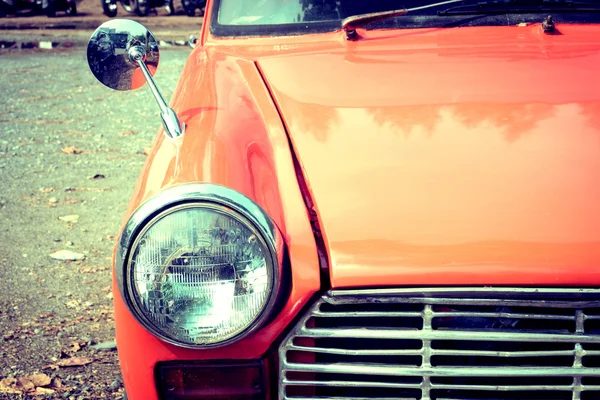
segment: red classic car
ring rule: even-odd
[[[87,52],[95,76],[111,88],[127,90],[148,83],[158,103],[163,123],[134,192],[114,257],[115,315],[119,356],[128,399],[545,399],[600,399],[600,49],[600,3],[559,0],[452,0],[431,4],[424,0],[390,1],[328,0],[212,0],[207,3],[205,22],[169,105],[152,78],[158,64],[158,47],[151,33],[134,21],[111,20],[97,30]]]

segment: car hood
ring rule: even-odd
[[[339,41],[317,52],[292,51],[280,56],[258,59],[257,63],[279,109],[317,209],[329,257],[332,287],[468,284],[553,285],[592,285],[600,283],[600,80],[596,69],[600,62],[600,26],[561,26],[557,35],[544,35],[539,25],[527,26],[367,32],[368,37],[356,42]]]

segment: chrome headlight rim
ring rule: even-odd
[[[235,190],[212,184],[195,183],[181,185],[164,190],[142,204],[131,216],[122,232],[117,246],[115,264],[115,276],[120,293],[127,307],[136,320],[150,333],[165,342],[180,347],[192,349],[205,349],[221,347],[240,340],[261,328],[270,318],[280,296],[282,275],[283,241],[281,234],[265,211],[250,199]],[[263,308],[250,325],[230,338],[219,342],[203,344],[195,344],[178,340],[165,335],[153,326],[152,322],[146,317],[135,298],[132,280],[133,274],[129,273],[130,263],[136,244],[151,227],[162,218],[178,210],[189,208],[218,208],[232,217],[238,216],[255,229],[268,252],[266,258],[271,267],[271,277],[270,292]]]

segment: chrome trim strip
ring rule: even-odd
[[[372,364],[346,364],[342,363],[330,364],[310,364],[286,363],[286,371],[302,372],[331,373],[354,375],[369,375],[419,377],[487,377],[559,377],[563,376],[572,377],[600,377],[600,368],[575,368],[571,367],[555,368],[536,368],[500,367],[409,367]]]
[[[575,343],[600,343],[600,336],[547,334],[541,333],[537,334],[512,332],[502,333],[491,331],[469,332],[471,331],[453,331],[415,330],[377,329],[346,329],[342,330],[328,329],[317,329],[303,328],[298,331],[298,336],[314,338],[347,338],[380,339],[433,340],[457,340],[480,341],[528,342],[539,342],[542,338],[548,342]]]
[[[432,384],[430,388],[435,389],[471,390],[486,391],[526,391],[549,390],[569,391],[574,389],[574,385],[559,385],[555,386],[549,385],[523,385],[507,386],[485,385],[461,385],[439,384]],[[364,387],[377,388],[381,387],[388,388],[397,388],[420,389],[422,384],[411,384],[384,382],[331,381],[291,381],[284,378],[283,383],[298,386],[317,386],[342,387]],[[586,390],[600,390],[600,385],[585,385]]]
[[[205,183],[190,183],[169,188],[164,190],[146,201],[132,214],[121,233],[117,246],[115,262],[115,276],[120,293],[131,313],[145,329],[165,342],[187,348],[211,348],[220,347],[238,340],[259,329],[269,317],[281,292],[282,263],[284,248],[284,242],[281,234],[266,212],[250,199],[238,192],[229,188],[217,185]],[[136,311],[135,303],[130,297],[130,282],[126,279],[130,251],[138,236],[157,216],[166,211],[179,206],[202,203],[211,204],[228,208],[246,218],[261,234],[267,246],[270,250],[273,263],[272,277],[273,281],[272,293],[263,311],[249,328],[237,336],[223,342],[209,345],[193,345],[176,341],[153,330],[146,319]]]
[[[531,295],[538,298],[548,294],[555,296],[568,297],[576,294],[581,295],[590,295],[594,296],[600,293],[599,289],[593,288],[550,288],[494,287],[435,287],[431,288],[391,288],[369,289],[343,290],[332,290],[327,293],[331,297],[348,297],[359,296],[363,298],[371,295],[380,296],[395,296],[410,295],[411,297],[418,296],[427,296],[430,294],[440,295],[445,294],[463,295],[467,293],[472,297],[484,297],[491,294],[520,295]]]

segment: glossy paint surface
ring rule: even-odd
[[[327,239],[332,287],[414,285],[598,285],[600,281],[600,84],[595,66],[600,62],[600,26],[560,26],[561,35],[544,35],[539,25],[523,27],[488,27],[406,31],[371,31],[363,41],[334,45],[324,51],[259,59],[259,64],[278,104],[313,193]]]
[[[136,322],[119,296],[115,296],[115,314],[120,361],[129,399],[152,400],[157,398],[153,373],[157,362],[172,360],[228,360],[261,358],[277,345],[278,338],[320,287],[318,251],[289,148],[292,144],[323,231],[333,287],[495,284],[528,285],[600,285],[600,211],[600,83],[595,72],[600,56],[600,26],[559,26],[562,35],[543,36],[539,25],[524,27],[492,27],[360,32],[364,39],[348,43],[341,32],[296,37],[223,39],[211,37],[205,25],[197,48],[190,55],[171,105],[188,128],[181,142],[170,142],[159,133],[131,201],[128,216],[145,200],[165,188],[189,182],[208,182],[233,188],[254,200],[271,216],[287,243],[291,267],[291,291],[281,310],[267,326],[246,339],[218,349],[188,350],[169,345],[152,336]],[[209,1],[206,21],[210,21],[211,5]]]

